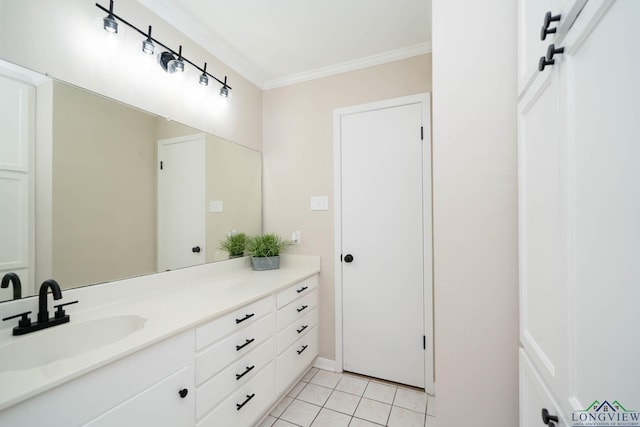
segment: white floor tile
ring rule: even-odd
[[[277,420],[277,418],[270,415],[269,415],[257,426],[260,427],[271,427]]]
[[[425,427],[425,414],[413,411],[395,406],[393,406],[388,421],[387,426],[392,427]]]
[[[319,370],[320,369],[314,368],[310,368],[304,376],[303,375],[302,381],[307,382],[308,382],[316,375]]]
[[[436,415],[436,398],[431,396],[428,397],[427,410],[427,415],[429,415],[435,417]]]
[[[401,387],[398,387],[393,404],[395,406],[397,406],[424,414],[426,413],[427,405],[427,401],[428,397],[426,393],[412,390]]]
[[[323,408],[313,422],[311,426],[314,427],[346,427],[350,424],[351,417],[347,415],[324,408]]]
[[[300,392],[305,387],[307,383],[300,381],[302,382],[299,382],[291,389],[287,395],[288,396],[293,398],[297,397],[297,396]]]
[[[277,406],[271,411],[270,415],[271,415],[277,418],[281,416],[281,415],[286,409],[293,400],[293,398],[286,396],[277,404]]]
[[[280,419],[276,421],[276,423],[271,427],[299,427],[294,424],[293,424],[281,419]]]
[[[360,400],[360,397],[355,395],[335,390],[325,404],[325,407],[339,412],[347,414],[351,416],[354,414]]]
[[[362,419],[356,418],[352,418],[351,423],[350,421],[349,427],[380,427],[380,424],[376,424]]]
[[[362,398],[358,406],[354,415],[357,417],[379,424],[386,425],[391,408],[391,405],[377,401],[364,398]]]
[[[363,397],[381,402],[390,404],[393,402],[397,387],[384,384],[376,382],[370,381],[367,386],[365,391]]]
[[[310,380],[311,383],[332,389],[336,387],[336,386],[343,376],[342,374],[321,370]]]
[[[307,383],[303,390],[298,394],[297,399],[319,406],[323,406],[327,401],[333,390],[329,388],[324,387],[311,383]]]
[[[426,422],[425,427],[437,427],[436,418],[432,416],[428,415],[426,417]]]
[[[317,415],[321,408],[318,406],[295,399],[280,417],[282,419],[303,427],[309,427]]]
[[[336,387],[336,391],[337,390],[356,395],[361,396],[363,395],[369,381],[347,375],[343,375],[342,379],[340,381]]]

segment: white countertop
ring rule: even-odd
[[[15,340],[32,339],[38,333],[43,339],[49,331],[58,330],[74,323],[121,315],[136,315],[146,319],[144,327],[120,340],[97,349],[30,369],[3,371],[3,362],[0,357],[0,410],[6,408],[54,387],[186,330],[230,312],[240,307],[283,289],[320,272],[320,258],[315,256],[284,255],[281,260],[281,268],[277,270],[253,271],[247,258],[168,272],[78,289],[63,291],[63,299],[55,302],[62,303],[77,299],[79,303],[64,308],[71,317],[70,323],[21,336],[12,337],[11,332],[18,319],[5,322],[0,332],[0,350]],[[32,320],[37,312],[37,297],[0,305],[0,316],[4,317],[32,309]],[[49,296],[50,315],[53,314],[51,297]],[[21,357],[15,353],[7,357]],[[41,351],[47,352],[46,344]]]

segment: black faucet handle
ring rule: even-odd
[[[57,319],[63,318],[66,314],[63,308],[65,306],[66,306],[78,303],[78,300],[70,302],[69,302],[56,305],[53,306],[57,309],[54,316]]]
[[[27,327],[31,326],[31,320],[28,315],[32,313],[32,311],[29,311],[7,317],[3,318],[2,321],[5,321],[20,317],[22,317],[21,318],[18,324],[18,327],[22,328],[23,327]]]

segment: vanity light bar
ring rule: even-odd
[[[151,26],[149,26],[149,31],[145,32],[141,30],[121,17],[113,13],[113,0],[110,0],[110,7],[106,8],[96,2],[97,7],[108,14],[105,20],[109,19],[110,24],[107,29],[107,26],[105,22],[105,30],[113,33],[117,33],[117,25],[116,20],[119,21],[145,37],[145,43],[156,44],[168,50],[169,52],[180,60],[188,63],[198,70],[202,72],[200,76],[200,82],[203,82],[203,77],[209,76],[222,85],[220,92],[222,97],[227,97],[229,92],[232,88],[227,83],[227,76],[224,77],[224,81],[219,79],[206,71],[206,63],[203,69],[182,55],[182,46],[180,46],[180,53],[175,51],[155,38],[151,36]]]

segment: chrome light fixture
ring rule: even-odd
[[[115,19],[113,12],[113,0],[110,0],[109,15],[104,18],[103,21],[103,27],[106,31],[110,33],[114,33],[114,34],[118,32],[118,25]]]
[[[204,86],[208,86],[210,77],[222,85],[220,89],[220,97],[229,98],[231,88],[227,83],[227,77],[222,81],[206,71],[207,66],[206,62],[203,69],[193,62],[182,56],[182,46],[180,46],[176,58],[176,52],[158,40],[152,37],[152,26],[148,26],[148,32],[146,33],[120,16],[113,13],[114,5],[114,0],[110,0],[110,4],[108,9],[97,3],[97,7],[108,14],[103,20],[103,26],[106,31],[114,34],[118,32],[118,21],[137,32],[145,38],[142,43],[142,51],[146,54],[152,55],[155,51],[156,44],[160,46],[166,50],[160,54],[158,58],[159,63],[163,70],[169,73],[184,72],[186,62],[203,73],[199,77],[199,83]]]
[[[154,54],[155,46],[151,37],[152,27],[153,26],[149,25],[148,35],[146,40],[143,41],[142,46],[142,51],[147,54],[150,55]]]
[[[223,85],[220,90],[220,96],[224,98],[228,98],[229,96],[229,88],[227,85],[227,76],[225,76]]]
[[[182,47],[180,45],[178,59],[172,52],[166,51],[161,54],[159,58],[160,65],[166,72],[171,74],[184,71],[184,63],[182,59]]]
[[[199,83],[204,86],[208,86],[209,80],[206,72],[207,64],[208,63],[204,63],[203,73],[201,74],[199,79]]]

